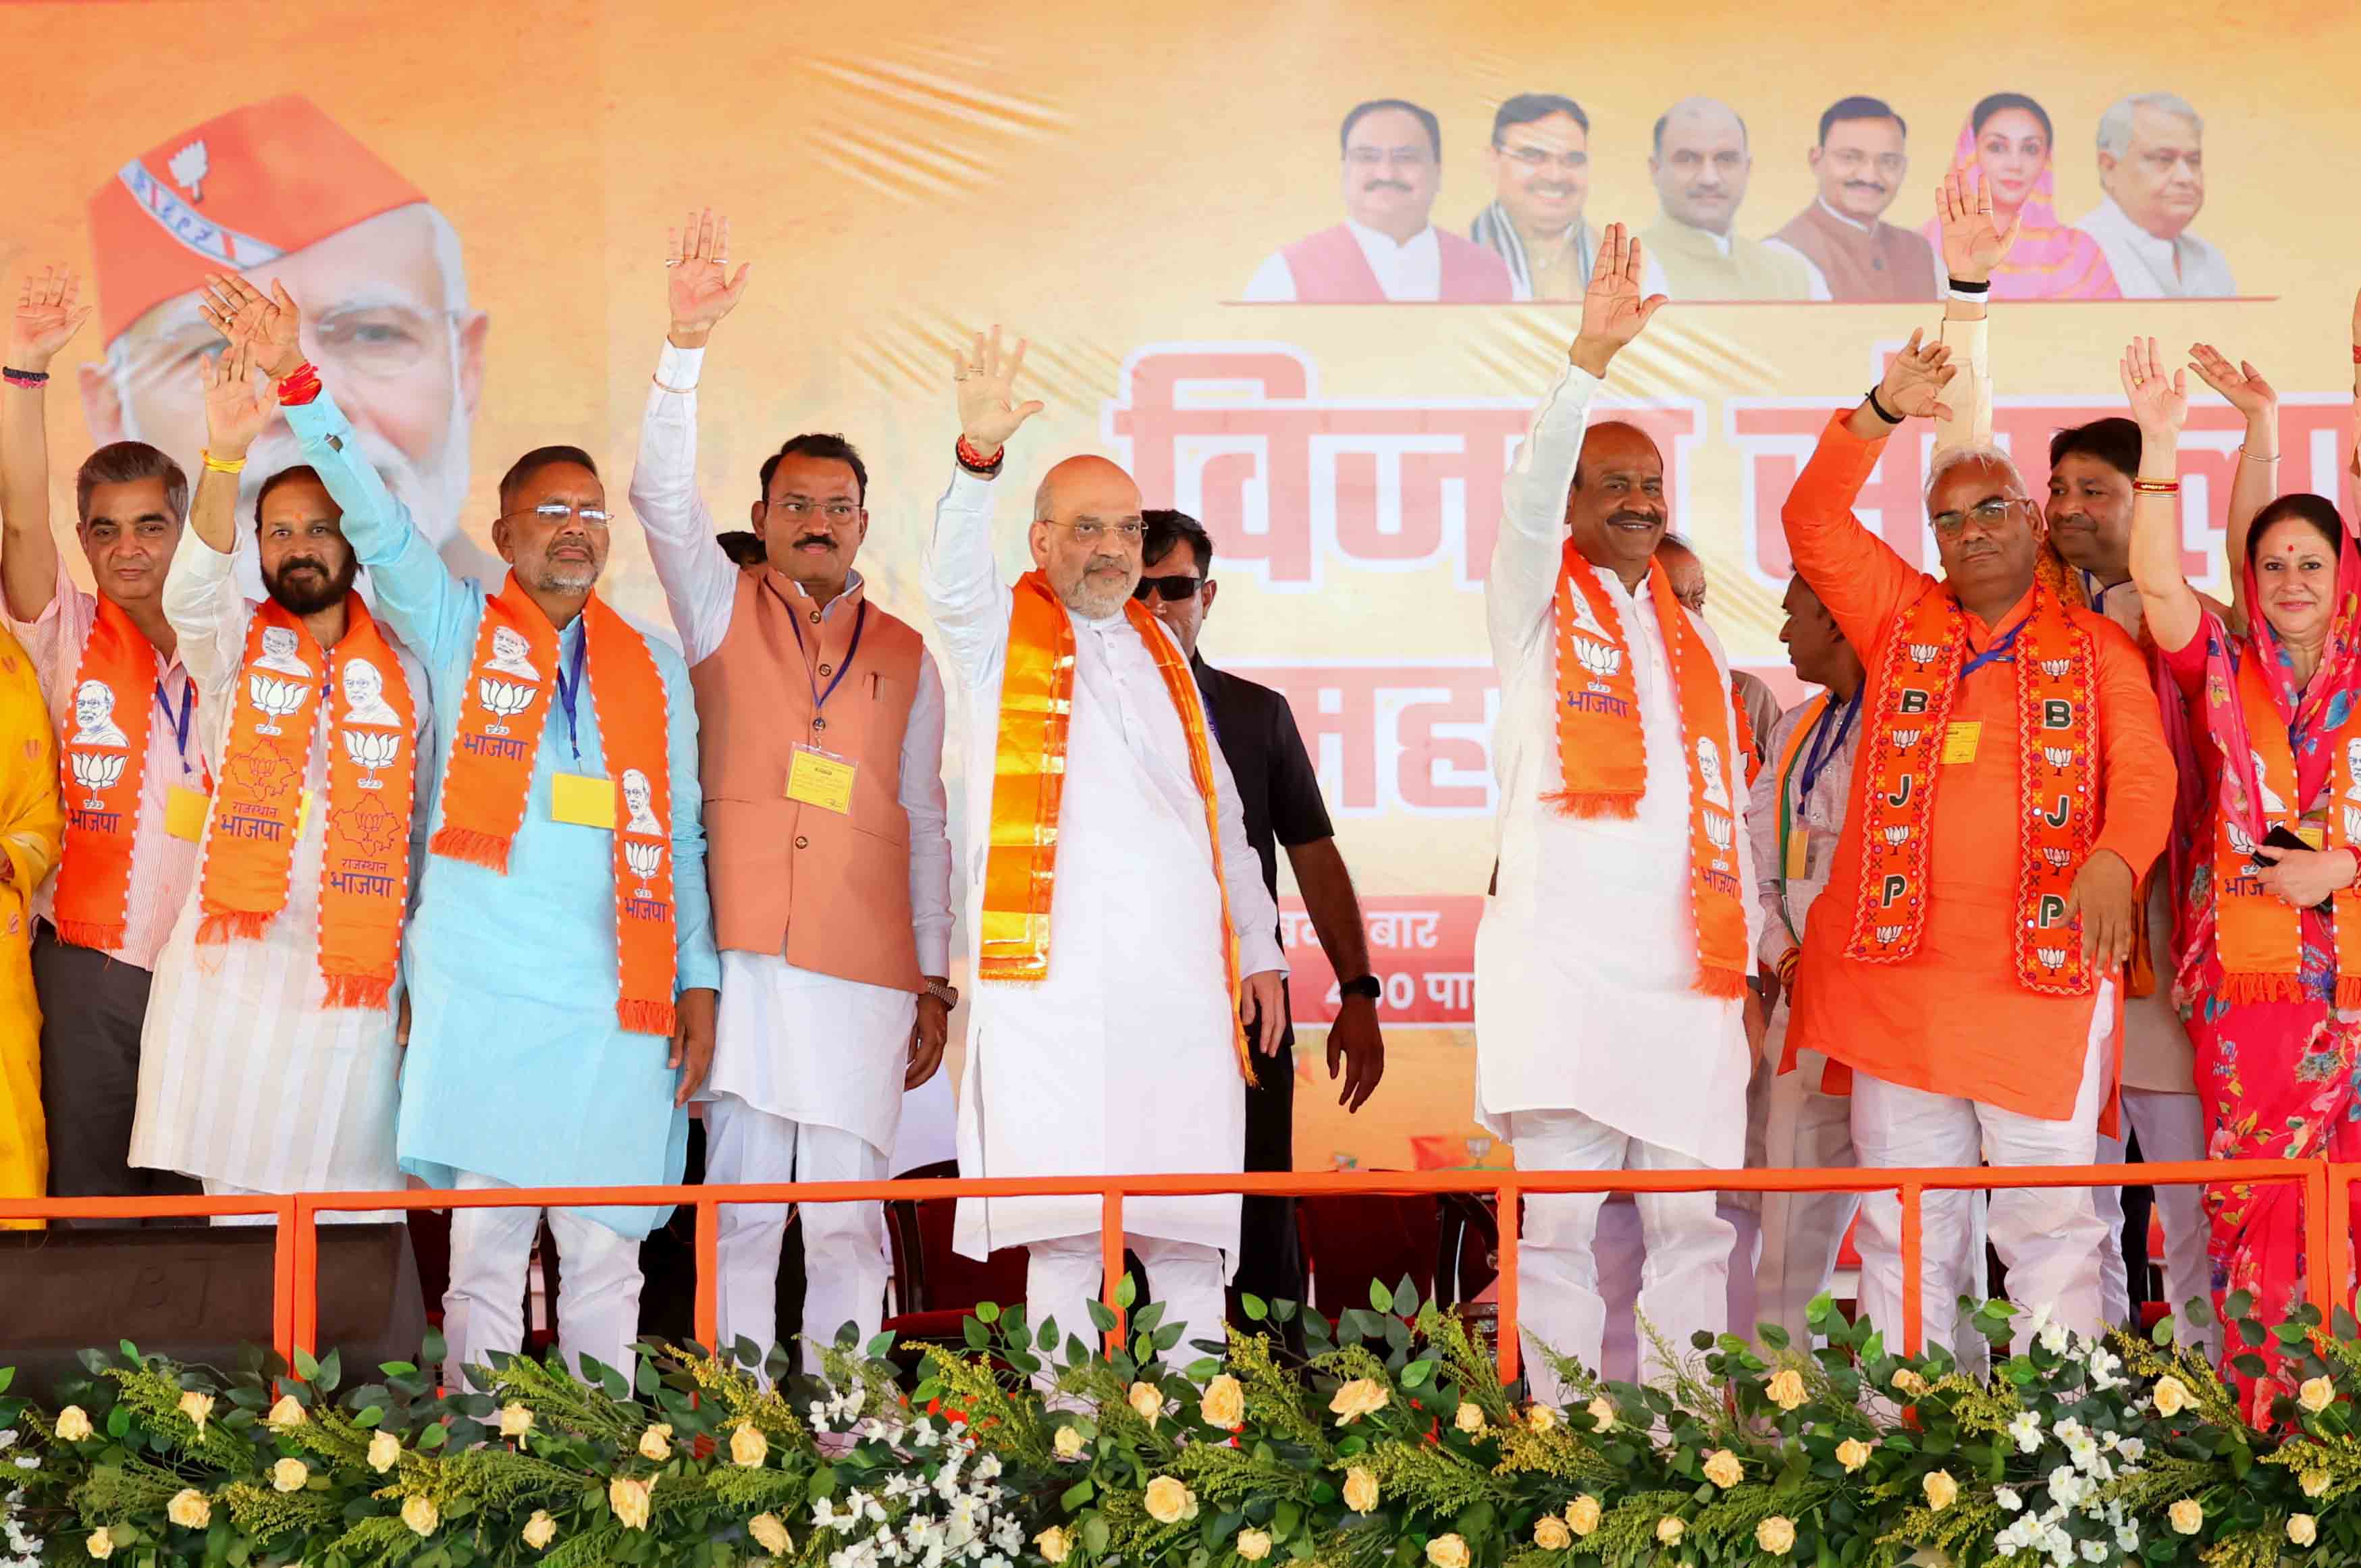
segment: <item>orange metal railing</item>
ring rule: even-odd
[[[1489,1192],[1498,1200],[1499,1361],[1504,1382],[1519,1376],[1518,1297],[1519,1200],[1533,1193],[1700,1191],[1898,1193],[1905,1348],[1918,1350],[1923,1323],[1922,1201],[1927,1192],[2103,1185],[2156,1186],[2234,1181],[2301,1183],[2311,1299],[2325,1314],[2350,1301],[2346,1249],[2335,1243],[2350,1230],[2351,1188],[2361,1166],[2316,1160],[2249,1160],[2114,1166],[1629,1171],[1457,1170],[919,1179],[726,1186],[660,1186],[308,1193],[283,1196],[0,1200],[0,1219],[269,1215],[276,1220],[273,1341],[282,1356],[316,1348],[317,1224],[322,1212],[490,1207],[687,1205],[695,1212],[696,1338],[709,1345],[717,1337],[719,1212],[722,1204],[1039,1196],[1100,1196],[1105,1302],[1117,1314],[1112,1343],[1125,1332],[1115,1291],[1123,1272],[1122,1206],[1127,1198],[1235,1193],[1291,1196]]]

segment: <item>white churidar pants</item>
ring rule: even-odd
[[[2083,1072],[2070,1115],[2063,1121],[2044,1120],[1969,1100],[1897,1086],[1862,1072],[1853,1080],[1851,1131],[1861,1166],[1872,1168],[2079,1165],[2093,1162],[2113,1005],[2112,981],[2102,981],[2086,1037]],[[2104,1234],[2089,1188],[1996,1189],[1989,1201],[1989,1234],[2008,1271],[2008,1294],[2019,1309],[2017,1349],[2030,1339],[2026,1326],[2039,1309],[2077,1332],[2095,1336],[2105,1327],[2098,1277]],[[1970,1286],[1959,1269],[1972,1223],[1972,1194],[1961,1190],[1922,1193],[1923,1342],[1956,1348],[1959,1295]],[[1899,1197],[1893,1193],[1870,1193],[1862,1201],[1861,1308],[1898,1348],[1903,1332]]]
[[[1189,1347],[1196,1338],[1220,1340],[1224,1333],[1225,1269],[1222,1251],[1212,1246],[1126,1233],[1124,1243],[1148,1272],[1134,1310],[1153,1300],[1165,1306],[1161,1326],[1185,1325],[1171,1356],[1174,1364],[1184,1365],[1201,1354]],[[1100,1236],[1093,1234],[1033,1242],[1027,1246],[1027,1320],[1033,1332],[1053,1319],[1057,1326],[1059,1350],[1048,1359],[1061,1357],[1067,1337],[1077,1337],[1095,1354],[1101,1343],[1087,1303],[1100,1298],[1104,1276]]]
[[[1595,1369],[1602,1360],[1605,1312],[1594,1245],[1605,1193],[1563,1193],[1529,1195],[1519,1261],[1520,1324],[1534,1398],[1557,1403],[1565,1394],[1559,1379],[1532,1347],[1542,1345]],[[1721,1333],[1728,1315],[1728,1276],[1735,1232],[1718,1213],[1715,1191],[1641,1194],[1634,1199],[1645,1248],[1636,1306],[1678,1355],[1689,1355],[1689,1336],[1698,1329]],[[1520,1170],[1679,1170],[1705,1168],[1699,1160],[1625,1135],[1577,1111],[1513,1111],[1508,1119]],[[1645,1376],[1660,1374],[1650,1354]]]
[[[2164,1236],[2163,1277],[2166,1302],[2175,1318],[2177,1343],[2205,1345],[2207,1354],[2213,1354],[2215,1332],[2192,1329],[2181,1313],[2191,1299],[2211,1299],[2213,1265],[2209,1254],[2210,1225],[2202,1211],[2202,1189],[2193,1185],[2158,1185],[2152,1190]],[[2122,1092],[2123,1113],[2138,1139],[2144,1160],[2155,1163],[2197,1162],[2207,1158],[2203,1104],[2198,1095],[2125,1088]],[[2125,1324],[2130,1318],[2127,1269],[2122,1241],[2123,1217],[2122,1189],[2111,1186],[2093,1189],[2095,1208],[2107,1232],[2100,1275],[2104,1311],[2110,1323]],[[2096,1163],[2121,1163],[2125,1157],[2125,1140],[2098,1135]]]
[[[450,1247],[450,1279],[445,1299],[445,1383],[456,1388],[465,1387],[461,1367],[488,1365],[492,1352],[514,1354],[523,1346],[523,1306],[533,1240],[543,1211],[531,1207],[453,1209]],[[583,1356],[594,1357],[629,1378],[633,1375],[629,1347],[637,1337],[641,1289],[640,1244],[572,1210],[554,1209],[546,1212],[559,1252],[560,1289],[555,1316],[561,1353],[578,1373]],[[461,1171],[456,1183],[459,1190],[494,1190],[512,1185],[478,1173]]]
[[[706,1103],[708,1182],[717,1184],[880,1180],[888,1175],[888,1157],[849,1130],[774,1116],[728,1094]],[[818,1345],[830,1344],[844,1322],[854,1322],[862,1347],[878,1333],[889,1274],[882,1203],[801,1204],[799,1213],[807,1266],[802,1334]],[[743,1336],[765,1355],[777,1341],[776,1290],[787,1215],[785,1204],[731,1203],[720,1207],[719,1232],[719,1340],[726,1347]]]
[[[317,1216],[318,1223],[395,1223],[406,1222],[406,1212],[399,1210],[381,1211],[320,1211]],[[209,1196],[272,1197],[284,1195],[207,1179],[202,1182],[203,1191]],[[238,1226],[276,1225],[275,1216],[268,1214],[253,1215],[215,1215],[208,1223],[214,1226]]]

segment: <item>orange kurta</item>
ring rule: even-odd
[[[1888,1082],[2056,1121],[2070,1116],[2081,1075],[2092,1000],[2036,993],[2018,983],[2011,930],[2018,872],[2019,727],[2015,665],[1996,661],[1966,676],[1949,718],[1982,726],[1973,761],[1945,764],[1932,810],[1928,907],[1918,952],[1902,963],[1869,963],[1846,956],[1862,876],[1859,814],[1848,817],[1823,895],[1811,907],[1792,1004],[1790,1047],[1815,1050]],[[1853,517],[1850,509],[1884,447],[1853,436],[1840,413],[1830,424],[1784,505],[1784,522],[1793,559],[1871,671],[1877,671],[1898,613],[1931,582]],[[2092,852],[2112,849],[2141,877],[2167,844],[2177,778],[2142,657],[2133,641],[2106,619],[2074,606],[2069,613],[2094,636],[2098,693],[2100,824]],[[1992,626],[1968,615],[1969,656],[2026,612],[2029,594]],[[1860,774],[1873,749],[1863,744],[1855,762],[1854,799],[1869,785]]]

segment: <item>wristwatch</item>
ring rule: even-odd
[[[1383,983],[1373,974],[1365,974],[1357,978],[1341,982],[1339,988],[1340,999],[1356,996],[1364,997],[1374,1003],[1382,998]]]
[[[957,1008],[960,998],[960,991],[945,982],[929,981],[926,985],[924,993],[940,1002],[948,1009]]]

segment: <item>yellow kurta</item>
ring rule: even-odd
[[[45,1193],[48,1159],[40,1092],[39,1046],[40,1014],[30,970],[30,894],[49,874],[59,857],[63,821],[53,731],[31,662],[12,636],[0,630],[0,853],[6,857],[6,881],[0,883],[0,1198],[38,1197]],[[0,1228],[38,1228],[38,1222],[0,1223]]]

